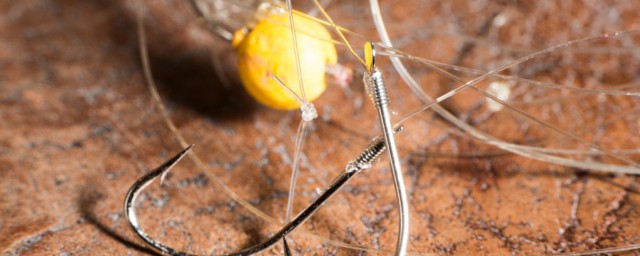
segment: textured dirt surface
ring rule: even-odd
[[[0,254],[5,255],[143,255],[154,254],[131,231],[122,213],[123,199],[133,181],[181,149],[152,98],[143,75],[137,42],[135,1],[26,0],[0,2],[0,198]],[[295,133],[300,113],[271,110],[256,104],[241,88],[234,70],[232,48],[209,33],[185,1],[147,1],[145,21],[154,76],[172,119],[206,168],[199,168],[192,159],[183,160],[163,186],[151,186],[137,201],[143,225],[151,235],[179,249],[201,254],[230,252],[253,244],[276,232],[284,215]],[[545,254],[586,251],[640,243],[640,198],[636,175],[598,173],[554,165],[503,152],[472,138],[428,111],[407,123],[406,130],[398,136],[412,205],[410,252],[465,255]],[[397,47],[412,54],[440,62],[484,70],[492,69],[539,49],[582,37],[640,28],[636,2],[628,1],[539,1],[510,2],[422,1],[413,5],[401,1],[382,4],[387,25]],[[372,169],[360,174],[288,240],[296,255],[354,255],[364,251],[345,248],[326,239],[386,252],[394,250],[398,214],[387,162],[383,159]],[[377,132],[376,116],[360,83],[363,70],[345,48],[340,46],[340,62],[354,69],[354,83],[344,89],[334,85],[315,103],[320,114],[307,138],[295,206],[297,212],[307,205]],[[629,97],[586,94],[580,97],[573,91],[533,87],[517,80],[510,102],[533,116],[613,152],[617,156],[579,155],[571,158],[628,166],[640,158],[633,154],[622,155],[618,150],[635,148],[638,143],[637,99]],[[502,73],[529,79],[591,89],[621,89],[615,86],[637,83],[640,66],[637,34],[604,38],[540,57]],[[446,108],[484,132],[514,143],[549,148],[589,149],[582,143],[572,140],[508,110],[489,112],[484,96],[468,90],[443,103]],[[327,9],[337,23],[369,38],[377,38],[365,1],[332,1]],[[392,85],[393,108],[402,116],[420,104],[384,59],[380,64]],[[409,63],[409,68],[430,95],[437,96],[461,84],[419,64]],[[233,200],[219,187],[222,183],[269,217],[262,218]],[[476,75],[450,70],[467,81]],[[279,244],[264,254],[282,254]],[[364,40],[350,36],[357,47]],[[299,5],[302,10],[311,10],[308,3]],[[483,88],[496,79],[478,84]]]

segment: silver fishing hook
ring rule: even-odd
[[[288,246],[284,237],[306,221],[330,198],[337,192],[355,175],[361,171],[370,168],[375,160],[381,155],[386,148],[384,137],[376,137],[362,152],[354,161],[350,162],[340,174],[331,183],[325,191],[308,206],[278,232],[267,240],[261,243],[245,249],[222,255],[249,255],[257,253],[267,249],[282,239],[285,244],[285,250],[288,250]],[[160,166],[141,177],[132,185],[125,198],[124,208],[125,216],[134,232],[145,242],[158,252],[166,255],[185,256],[190,256],[195,255],[174,249],[150,237],[139,225],[135,205],[135,201],[144,188],[160,176],[162,181],[164,177],[172,167],[186,155],[193,145],[191,145]],[[400,132],[404,127],[399,127],[394,132]]]
[[[378,112],[379,121],[383,131],[384,139],[386,145],[395,187],[399,210],[399,230],[395,254],[398,255],[406,255],[409,235],[409,210],[407,194],[400,163],[395,142],[393,128],[388,108],[389,102],[384,77],[382,73],[376,66],[376,53],[373,43],[367,42],[365,45],[365,56],[366,70],[363,80],[365,84],[365,88]]]

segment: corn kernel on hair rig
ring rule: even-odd
[[[337,64],[337,53],[330,34],[323,25],[293,10],[290,0],[285,1],[287,6],[275,0],[266,0],[249,3],[228,3],[232,9],[242,4],[242,10],[251,10],[253,18],[245,22],[244,26],[233,33],[221,33],[218,25],[225,22],[212,22],[213,32],[229,40],[236,51],[239,76],[245,89],[255,100],[268,107],[281,110],[291,110],[299,107],[303,116],[296,134],[292,172],[285,218],[285,222],[290,220],[292,216],[296,182],[302,150],[308,126],[318,115],[312,101],[319,97],[326,88],[325,73],[331,75],[339,85],[345,86],[351,81],[352,71]],[[192,0],[196,8],[206,20],[212,21],[216,18],[211,16],[205,2],[201,0]],[[284,247],[287,248],[286,240],[283,236]]]
[[[291,0],[286,0],[286,9],[266,2],[257,3],[253,21],[249,21],[231,36],[227,33],[222,33],[216,23],[212,24],[214,28],[214,32],[224,38],[229,39],[237,54],[239,76],[246,90],[255,100],[268,107],[283,110],[290,110],[300,107],[302,118],[296,136],[294,158],[287,207],[285,217],[285,222],[291,220],[295,193],[295,187],[304,139],[308,124],[318,116],[316,109],[309,101],[315,100],[326,89],[325,72],[327,65],[335,65],[337,61],[337,53],[328,31],[321,25],[294,13],[291,4]],[[198,0],[193,0],[194,5],[205,19],[212,20],[208,15],[205,3]],[[282,236],[284,247],[288,252],[286,236]],[[286,86],[295,84],[299,86]],[[307,64],[302,67],[301,63]]]
[[[310,204],[273,236],[261,243],[239,251],[221,255],[250,255],[264,251],[279,241],[306,221],[329,199],[337,192],[352,178],[361,171],[370,168],[375,161],[383,152],[386,148],[385,140],[381,137],[377,137],[356,157],[354,161],[349,162],[344,169],[331,183],[323,193]],[[165,255],[178,255],[185,256],[196,255],[175,249],[153,238],[146,233],[139,224],[135,206],[135,202],[139,194],[159,176],[161,184],[166,174],[186,155],[193,145],[190,145],[165,163],[149,172],[137,180],[130,188],[125,198],[124,207],[124,213],[126,218],[134,232],[145,242],[158,252]],[[290,252],[285,239],[285,253],[290,256]],[[393,132],[400,132],[403,127],[399,127]]]

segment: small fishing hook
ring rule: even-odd
[[[345,168],[331,183],[325,191],[308,206],[278,232],[267,240],[261,243],[239,251],[230,253],[223,255],[249,255],[257,253],[267,249],[271,246],[279,241],[307,220],[330,198],[337,192],[355,175],[361,171],[370,168],[375,160],[383,153],[386,148],[384,137],[376,137],[362,152],[355,160],[347,164]],[[175,156],[160,166],[141,177],[132,185],[125,198],[124,208],[125,216],[134,232],[144,241],[160,253],[168,255],[183,256],[195,256],[195,254],[186,253],[172,248],[150,237],[140,226],[138,222],[138,217],[136,213],[135,202],[141,191],[160,175],[162,182],[165,176],[172,167],[186,155],[193,145],[190,145]],[[285,244],[285,253],[290,254],[286,240],[282,240]],[[396,134],[404,128],[400,126],[395,130]]]

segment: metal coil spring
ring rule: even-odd
[[[374,70],[370,72],[366,72],[364,77],[364,81],[366,88],[367,92],[371,98],[375,107],[378,108],[388,105],[390,101],[387,93],[385,81],[382,72],[375,67]]]
[[[356,158],[355,163],[362,164],[368,164],[372,162],[378,158],[384,151],[386,147],[385,144],[384,140],[380,138],[376,138],[360,155]]]

